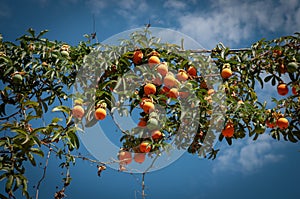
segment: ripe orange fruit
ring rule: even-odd
[[[151,145],[148,141],[144,141],[140,144],[139,148],[141,153],[147,153],[151,151]]]
[[[195,67],[191,66],[187,69],[187,73],[192,76],[196,76],[197,75],[197,71]]]
[[[98,120],[103,120],[106,116],[106,110],[103,108],[97,108],[94,115],[96,116],[94,117]]]
[[[188,74],[183,70],[181,70],[181,72],[180,70],[176,76],[178,80],[182,82],[187,80],[188,78]]]
[[[120,163],[126,164],[130,164],[132,161],[132,157],[131,152],[127,151],[122,151],[124,150],[120,151],[118,155],[118,159],[120,160]]]
[[[289,122],[286,118],[282,117],[277,120],[277,125],[280,129],[284,129],[288,128],[289,124]]]
[[[179,96],[179,93],[177,88],[171,88],[167,95],[167,97],[175,99]]]
[[[153,140],[161,139],[162,137],[162,133],[158,130],[154,130],[153,132],[152,130],[151,136]]]
[[[152,100],[151,99],[147,97],[143,97],[141,100],[140,104],[139,104],[142,109],[144,104],[146,102],[152,102]]]
[[[221,77],[225,79],[228,79],[232,74],[232,73],[231,69],[227,68],[223,68],[225,69],[222,69],[221,73]]]
[[[267,127],[270,128],[275,128],[277,126],[276,122],[270,122],[270,120],[267,120],[266,123]]]
[[[281,56],[282,55],[282,51],[279,49],[274,49],[273,52],[274,56]]]
[[[156,92],[156,86],[154,84],[150,83],[146,84],[144,87],[144,91],[145,95],[155,94]]]
[[[214,89],[209,89],[207,92],[208,95],[211,95],[215,93]]]
[[[143,128],[147,126],[147,121],[143,118],[141,118],[138,124],[138,127],[142,127]]]
[[[143,58],[143,54],[141,50],[138,50],[134,51],[133,55],[133,59],[132,60],[135,65],[136,63],[136,65],[141,63]]]
[[[222,131],[222,135],[225,137],[230,137],[228,138],[233,137],[234,133],[234,127],[233,123],[229,122],[228,122],[225,127]]]
[[[282,75],[283,74],[287,72],[287,69],[285,65],[284,64],[280,64],[279,67],[279,71]]]
[[[145,101],[142,107],[143,111],[148,114],[149,113],[153,111],[154,109],[154,104],[151,102],[146,101],[146,103]]]
[[[164,62],[160,64],[159,64],[156,69],[158,73],[162,75],[163,76],[165,76],[168,72],[168,65]]]
[[[282,95],[283,96],[287,94],[288,94],[289,90],[287,85],[285,83],[281,83],[277,86],[277,90],[278,94]]]
[[[176,87],[177,83],[176,78],[175,80],[174,76],[170,75],[166,75],[163,82],[164,82],[165,86],[169,88]]]
[[[297,95],[297,91],[296,86],[293,86],[292,89],[292,93],[295,95]]]
[[[81,119],[84,115],[84,110],[82,106],[81,105],[77,105],[73,107],[72,111],[72,115],[76,118]]]
[[[141,164],[142,163],[145,161],[146,154],[144,153],[135,153],[134,156],[134,161]]]
[[[162,94],[166,94],[171,90],[167,87],[165,86],[163,87],[162,87],[159,93]]]
[[[154,67],[152,66],[156,65],[160,63],[160,61],[159,57],[158,57],[154,55],[152,56],[150,56],[149,60],[148,58],[148,63],[150,67]]]

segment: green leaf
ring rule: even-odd
[[[289,141],[294,142],[292,143],[296,143],[298,140],[294,137],[292,133],[288,133],[288,137]]]
[[[35,37],[35,31],[31,28],[30,28],[26,31],[30,33],[32,37]]]
[[[51,142],[53,142],[61,136],[61,132],[59,131],[57,131],[54,135],[51,140]]]
[[[275,86],[276,82],[276,78],[273,76],[271,84],[273,85],[271,86]]]
[[[44,34],[48,32],[48,30],[44,30],[42,31],[38,34],[37,39],[38,39],[44,35]]]
[[[36,166],[36,162],[33,155],[32,154],[28,152],[29,153],[26,153],[27,156],[29,160],[33,166]]]
[[[78,149],[80,144],[79,141],[79,140],[75,132],[73,131],[77,129],[73,129],[69,131],[68,130],[67,134],[70,140],[70,142],[74,148]]]
[[[44,152],[39,148],[31,148],[30,151],[35,154],[40,155],[38,156],[44,157]]]
[[[52,112],[59,112],[59,111],[63,112],[67,114],[70,114],[71,113],[71,109],[68,107],[63,105],[59,105],[61,106],[58,106],[52,109]]]
[[[6,197],[0,193],[0,198],[3,199],[10,199]]]
[[[3,75],[4,77],[7,76],[8,76],[8,74],[12,71],[14,67],[12,66],[8,68]]]
[[[232,145],[232,138],[225,137],[226,140],[229,145]]]
[[[39,105],[39,103],[34,101],[29,101],[31,100],[27,101],[22,105],[29,107],[38,107]]]
[[[8,179],[7,179],[5,187],[5,191],[8,193],[12,190],[12,186],[14,181],[14,176],[13,175],[9,175]]]

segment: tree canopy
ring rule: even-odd
[[[16,191],[20,190],[28,199],[32,193],[28,193],[25,162],[30,162],[32,166],[36,166],[36,156],[41,156],[48,160],[51,152],[64,161],[60,166],[68,170],[70,166],[77,158],[92,161],[98,165],[98,175],[102,172],[107,164],[117,164],[121,171],[128,169],[133,160],[142,164],[146,158],[153,160],[153,165],[159,156],[171,149],[185,150],[193,154],[210,159],[216,158],[219,150],[213,147],[216,141],[225,141],[230,145],[236,140],[250,137],[255,140],[263,133],[270,132],[270,138],[283,139],[290,142],[297,142],[300,138],[300,95],[299,69],[300,57],[300,34],[285,36],[268,41],[263,39],[246,48],[240,49],[231,49],[220,43],[212,50],[184,49],[184,46],[160,42],[160,38],[152,37],[150,27],[130,34],[130,39],[121,40],[119,45],[93,44],[89,40],[81,42],[75,46],[71,46],[64,42],[48,40],[44,35],[46,30],[37,34],[31,29],[14,43],[0,37],[0,75],[1,79],[0,124],[1,135],[0,140],[0,180],[6,180],[5,196],[1,194],[1,198],[13,198]],[[120,135],[120,148],[114,162],[101,162],[80,156],[75,153],[80,146],[79,134],[110,117],[114,120],[115,113],[125,116],[134,116],[138,124],[132,129],[125,129],[117,123]],[[264,92],[267,84],[273,85],[278,95],[266,101],[261,101],[258,97],[258,92]],[[64,179],[64,187],[55,194],[55,198],[63,198],[65,188],[71,183],[71,177],[68,171]],[[38,198],[39,181],[35,195]]]

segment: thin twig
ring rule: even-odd
[[[39,189],[42,182],[45,178],[46,176],[46,171],[48,166],[49,160],[51,154],[52,148],[49,148],[49,149],[46,159],[45,165],[43,169],[43,174],[39,181],[38,182],[37,186],[36,187],[36,199],[40,198],[39,197]]]
[[[2,120],[7,120],[16,115],[21,112],[20,111],[20,110],[6,117],[4,117],[0,118],[0,122]]]
[[[145,176],[147,172],[148,174],[148,172],[154,165],[154,164],[158,158],[159,157],[158,153],[155,158],[153,160],[151,164],[142,174],[142,198],[144,199],[146,198],[145,189]]]
[[[208,53],[217,52],[220,50],[215,50],[199,49],[195,49],[193,50],[179,50],[179,52],[185,52],[187,51],[191,53]],[[238,52],[249,51],[252,49],[250,48],[241,48],[239,49],[229,49],[228,52]]]

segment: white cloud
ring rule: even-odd
[[[299,31],[300,23],[299,17],[300,15],[300,5],[299,1],[295,0],[280,1],[278,2],[272,0],[260,1],[247,1],[231,0],[227,1],[221,0],[211,0],[210,9],[206,9],[206,11],[190,13],[184,16],[179,16],[179,20],[180,30],[190,35],[199,41],[203,43],[206,47],[211,48],[221,41],[227,45],[235,45],[244,40],[251,38],[251,36],[257,33],[265,34],[275,32],[284,32],[288,34],[292,34],[297,31]]]
[[[86,0],[86,5],[87,3],[88,7],[90,7],[92,13],[97,14],[99,14],[103,9],[107,7],[107,1],[103,0],[88,0],[87,2]]]
[[[231,146],[223,148],[213,164],[213,168],[212,169],[213,173],[224,172],[224,171],[228,172],[237,172],[241,173],[246,174],[252,173],[268,164],[277,162],[283,159],[285,157],[281,154],[275,153],[281,146],[282,148],[282,143],[278,142],[275,143],[269,135],[264,134],[259,137],[258,141],[253,141],[251,138],[246,141],[240,141],[235,143]]]
[[[148,12],[149,8],[147,3],[145,0],[137,2],[133,0],[120,0],[116,2],[117,7],[116,12],[125,19],[125,20],[128,24],[132,24],[133,28],[134,27],[142,25],[140,24],[137,25],[137,21],[141,20],[145,14],[148,16],[149,13]],[[144,20],[149,20],[147,18]],[[146,24],[147,21],[145,21]]]
[[[0,17],[7,17],[11,16],[11,11],[9,7],[4,2],[0,2],[1,5],[0,10]]]
[[[163,6],[166,8],[173,9],[174,9],[178,10],[186,8],[186,5],[184,1],[174,0],[168,0],[166,1],[165,2]]]

